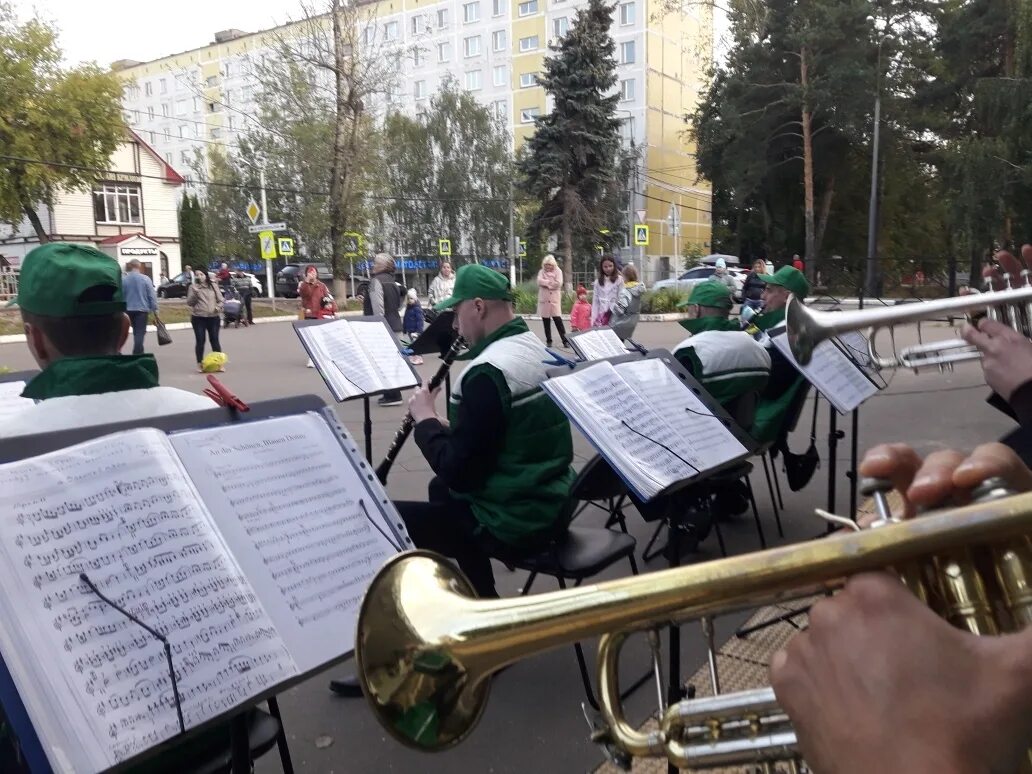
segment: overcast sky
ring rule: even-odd
[[[21,17],[32,17],[34,10],[42,17],[56,23],[60,33],[59,43],[69,64],[93,60],[104,66],[120,59],[150,60],[211,43],[215,31],[236,28],[251,32],[271,27],[300,15],[296,0],[180,0],[119,4],[81,0],[13,0]]]
[[[57,25],[60,34],[59,43],[69,64],[92,60],[105,67],[120,58],[147,61],[203,46],[211,42],[216,31],[234,28],[252,32],[275,26],[300,15],[300,3],[295,0],[169,0],[127,6],[129,12],[122,12],[107,3],[84,0],[14,0],[15,7],[23,18],[31,17],[34,12]],[[723,15],[717,12],[716,31],[718,38],[727,31]],[[718,42],[718,57],[723,53]],[[108,11],[98,12],[105,5]]]

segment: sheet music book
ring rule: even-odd
[[[733,423],[716,416],[692,389],[657,356],[615,363],[605,359],[546,380],[542,386],[587,438],[609,462],[641,500],[649,500],[674,484],[700,478],[719,467],[746,457],[750,453],[733,431]]]
[[[336,399],[341,401],[389,390],[413,387],[419,384],[418,376],[403,356],[396,340],[382,318],[349,319],[340,318],[314,324],[295,323],[295,329],[310,357]]]
[[[0,383],[0,422],[16,414],[25,408],[30,407],[35,404],[34,400],[21,397],[21,392],[26,388],[26,382],[22,381]]]
[[[878,387],[856,363],[832,340],[824,340],[814,349],[811,362],[805,366],[800,365],[792,354],[787,334],[781,333],[771,337],[771,341],[792,365],[842,414],[852,411],[878,392]]]
[[[628,351],[626,347],[616,334],[611,328],[599,328],[574,334],[568,337],[572,348],[579,358],[583,360],[600,360],[610,357],[626,355]]]
[[[78,575],[84,571],[101,592],[169,638],[187,730],[221,715],[288,680],[326,666],[350,651],[358,608],[368,582],[384,559],[410,544],[395,510],[373,479],[363,474],[357,449],[347,447],[321,414],[307,413],[169,434],[152,427],[128,430],[0,467],[0,616],[0,651],[54,772],[100,771],[120,763],[180,733],[163,645],[89,591]]]

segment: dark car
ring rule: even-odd
[[[184,272],[170,279],[169,283],[158,288],[156,292],[159,298],[182,298],[186,296],[190,285],[192,281],[192,273]]]
[[[297,288],[299,283],[303,278],[302,272],[305,266],[311,265],[315,267],[320,281],[332,288],[333,275],[330,267],[324,264],[315,263],[309,264],[291,263],[286,265],[275,275],[275,294],[280,297],[293,298],[298,296]]]

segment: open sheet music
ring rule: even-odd
[[[26,388],[26,382],[22,381],[0,383],[0,422],[15,415],[23,409],[34,405],[35,401],[21,397],[21,392]]]
[[[168,638],[187,730],[220,715],[279,684],[338,659],[352,648],[354,620],[366,585],[380,564],[407,543],[395,511],[378,488],[365,479],[323,416],[311,413],[171,434],[150,428],[126,431],[0,467],[0,615],[0,650],[54,772],[103,771],[179,733],[173,690],[162,643],[93,594],[78,574],[85,573],[101,592]]]
[[[619,364],[602,361],[545,381],[543,388],[548,393],[642,500],[649,500],[673,484],[702,476],[708,471],[746,456],[749,452],[724,422],[713,415],[703,402],[660,358],[648,358]]]
[[[297,325],[295,329],[317,368],[338,401],[389,390],[417,386],[418,378],[401,353],[391,332],[382,320],[359,320],[337,319],[325,323],[313,325]]]
[[[598,328],[571,335],[568,340],[571,346],[581,360],[600,360],[610,357],[626,355],[628,351],[623,343],[611,328]]]
[[[848,356],[831,340],[824,340],[814,349],[811,362],[805,366],[800,365],[792,354],[787,334],[781,333],[771,337],[771,342],[836,409],[843,414],[853,410],[879,391],[877,386],[865,373],[863,369]],[[851,342],[853,346],[857,346],[857,342]]]

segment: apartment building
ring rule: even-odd
[[[666,277],[685,265],[677,256],[689,246],[708,251],[711,229],[709,184],[696,180],[693,152],[683,119],[696,103],[712,53],[712,10],[696,2],[675,9],[671,0],[621,0],[614,5],[612,28],[618,65],[619,114],[625,140],[642,154],[627,203],[627,226],[644,222],[651,227],[648,247],[625,246],[623,253],[644,268],[647,280]],[[559,42],[587,0],[381,0],[364,4],[360,42],[381,54],[398,56],[398,79],[387,85],[376,111],[399,110],[415,116],[422,111],[445,78],[452,78],[506,123],[516,148],[534,131],[533,119],[551,108],[537,80],[550,45]],[[256,128],[260,90],[255,74],[264,58],[273,56],[276,36],[302,34],[299,24],[253,33],[230,30],[217,33],[209,45],[145,63],[122,61],[113,66],[126,81],[124,103],[128,122],[171,164],[188,170],[196,150],[210,143],[232,143],[245,128]]]

